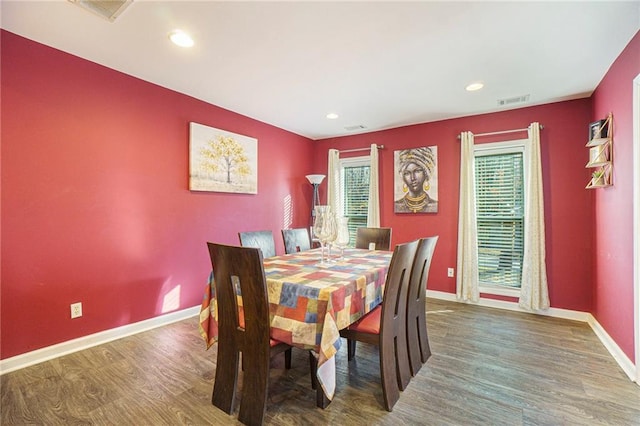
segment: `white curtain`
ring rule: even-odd
[[[339,151],[336,149],[329,149],[328,156],[328,171],[327,202],[333,212],[337,213],[341,213],[342,209],[340,205],[340,168]]]
[[[458,300],[475,302],[479,302],[479,288],[477,236],[475,201],[474,154],[474,135],[470,132],[461,132],[461,139],[460,188],[458,233],[457,266],[456,294]]]
[[[367,221],[367,227],[380,227],[379,177],[378,152],[377,144],[371,144],[370,161],[370,169],[369,192],[368,214]]]
[[[528,202],[525,206],[524,251],[521,292],[519,302],[521,308],[533,311],[537,310],[548,309],[550,305],[548,293],[546,268],[544,209],[541,159],[540,154],[540,128],[539,123],[535,122],[528,127],[529,141],[526,148],[529,154],[524,157],[529,160],[525,166],[526,179],[525,198]]]

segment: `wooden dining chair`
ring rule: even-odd
[[[407,319],[407,338],[409,359],[412,377],[416,375],[424,363],[426,363],[431,354],[428,337],[425,311],[426,307],[426,287],[430,266],[437,241],[438,241],[438,236],[431,237],[420,239],[413,263],[407,299],[407,307],[406,311]]]
[[[309,235],[309,231],[305,228],[296,228],[292,229],[283,229],[282,233],[285,249],[285,253],[288,254],[309,250],[311,247],[311,243]]]
[[[340,335],[348,340],[348,359],[352,360],[355,355],[356,341],[377,345],[379,349],[380,368],[385,410],[392,411],[393,407],[399,398],[399,391],[404,390],[410,381],[411,375],[407,351],[406,332],[406,300],[412,266],[418,244],[418,240],[410,243],[397,245],[394,251],[387,274],[382,304],[375,308],[359,320],[340,331]]]
[[[212,404],[229,414],[234,412],[240,352],[242,352],[243,381],[241,402],[238,420],[246,425],[261,425],[266,411],[270,358],[285,351],[285,367],[291,368],[291,346],[270,338],[270,320],[266,281],[261,250],[257,248],[234,247],[207,242],[214,273],[214,281],[218,310],[218,346],[216,370],[212,400]],[[238,305],[238,290],[242,296],[242,310]]]
[[[260,248],[264,258],[272,257],[276,255],[275,243],[272,231],[268,230],[262,231],[239,232],[238,234],[241,246],[248,247]]]
[[[373,243],[373,250],[390,250],[391,244],[391,228],[382,228],[360,227],[356,231],[356,239],[355,248],[366,249],[370,249]]]

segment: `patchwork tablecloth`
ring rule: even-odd
[[[345,259],[320,266],[320,249],[315,249],[294,254],[272,257],[264,260],[270,307],[271,337],[294,346],[315,351],[318,356],[318,379],[327,397],[331,400],[335,391],[335,354],[341,346],[339,331],[358,319],[382,302],[385,279],[392,253],[385,251],[372,251],[360,249],[345,249]],[[217,339],[217,310],[212,273],[206,288],[200,315],[200,331],[209,348]]]

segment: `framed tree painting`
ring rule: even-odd
[[[206,191],[257,194],[257,139],[192,122],[190,122],[189,189],[195,191]]]
[[[438,181],[437,158],[437,146],[431,146],[394,151],[394,213],[438,213]]]

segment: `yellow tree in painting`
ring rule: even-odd
[[[203,158],[201,165],[203,169],[215,174],[221,172],[226,174],[226,183],[231,184],[233,175],[240,179],[251,174],[251,169],[243,146],[238,143],[233,137],[226,137],[222,135],[217,135],[214,140],[209,140],[206,146],[200,151]]]

